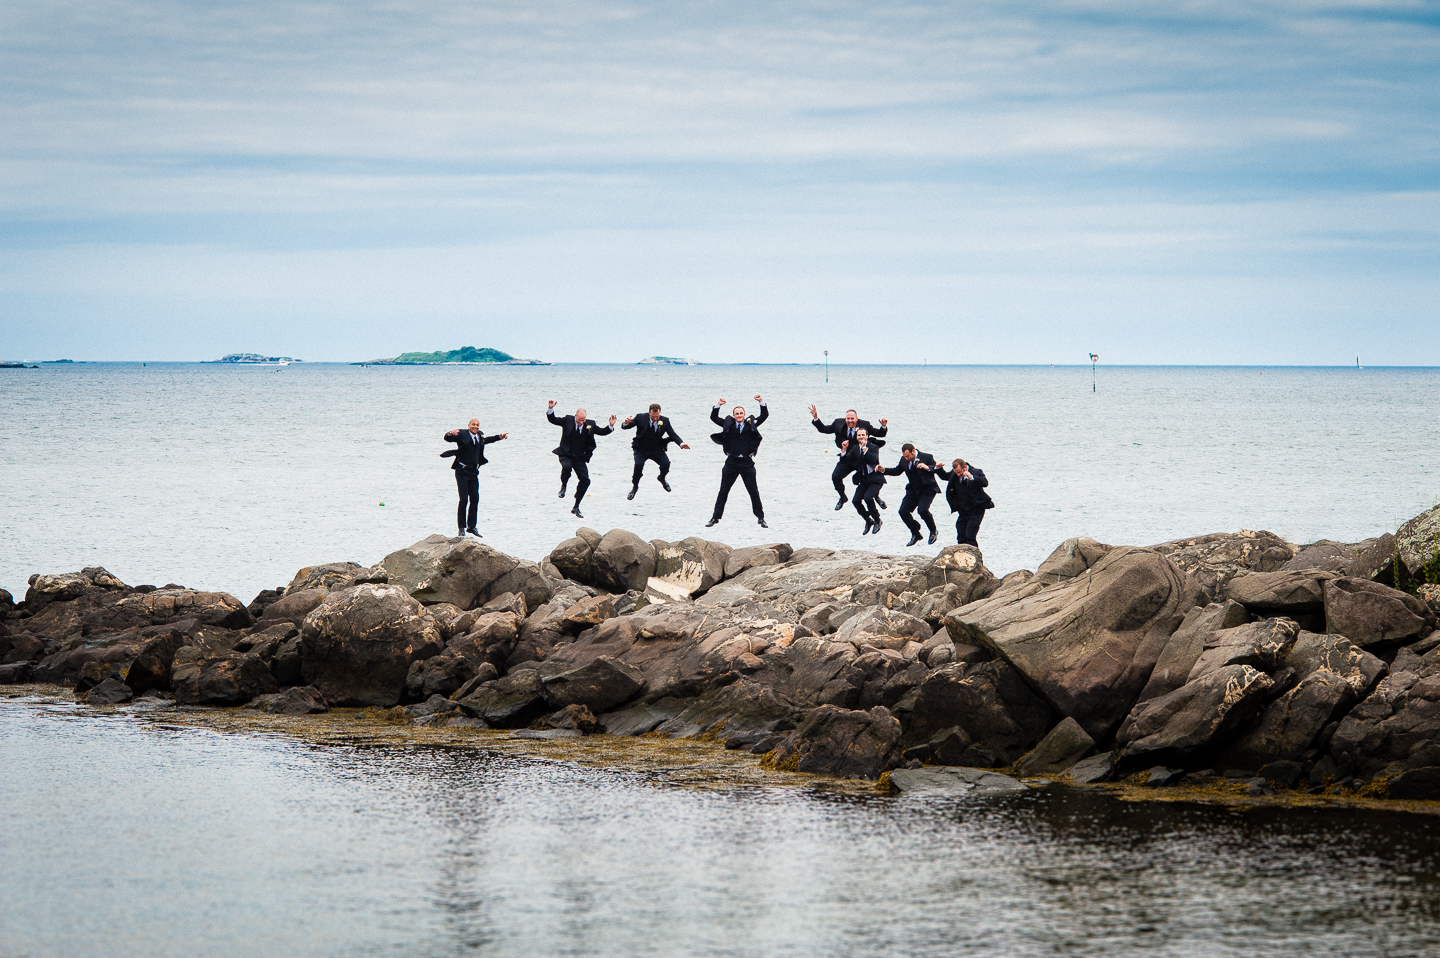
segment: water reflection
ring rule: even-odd
[[[590,770],[472,748],[371,748],[309,745],[283,739],[149,726],[121,713],[103,716],[0,701],[0,952],[9,955],[943,955],[993,953],[1009,955],[1419,955],[1439,936],[1435,821],[1406,815],[1291,809],[1235,811],[1206,807],[1123,803],[1099,795],[1058,789],[984,803],[937,803],[798,788],[695,789],[666,785],[663,773]]]

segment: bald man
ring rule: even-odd
[[[596,447],[595,437],[608,435],[613,432],[617,417],[609,416],[609,426],[597,426],[584,408],[577,409],[574,415],[556,416],[553,411],[557,401],[549,400],[546,413],[548,421],[562,429],[560,445],[552,451],[559,459],[561,466],[561,483],[558,498],[565,498],[567,486],[572,470],[578,480],[571,514],[583,519],[580,504],[590,484],[588,465]]]

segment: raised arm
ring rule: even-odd
[[[869,431],[872,437],[885,437],[888,433],[888,419],[879,419],[879,426],[871,428]]]
[[[723,406],[725,401],[721,398],[712,408],[710,415],[712,422],[723,427],[725,425],[724,421],[721,417],[719,411]]]
[[[563,419],[558,417],[554,413],[554,409],[556,405],[556,401],[550,400],[547,405],[546,414],[547,420],[552,424],[564,427]]]
[[[608,426],[597,426],[594,431],[598,435],[608,435],[614,431],[617,418],[613,415],[609,417]]]
[[[756,419],[756,427],[764,423],[769,417],[768,407],[762,397],[758,394],[754,397],[760,408],[760,414]]]
[[[622,421],[621,426],[622,429],[627,429],[637,428],[638,420],[642,417],[636,416],[631,416]]]

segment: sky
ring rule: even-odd
[[[1440,2],[981,2],[915,3],[487,2],[11,0],[0,4],[0,360],[201,360],[241,351],[345,362],[474,344],[555,362],[632,362],[654,354],[726,362],[873,363],[1083,363],[1092,350],[1110,363],[1440,366]]]

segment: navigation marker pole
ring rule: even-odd
[[[1092,362],[1092,393],[1096,392],[1095,379],[1095,367],[1098,360],[1098,355],[1092,352],[1088,355]]]
[[[824,350],[825,364],[825,381],[828,385],[828,349]]]

